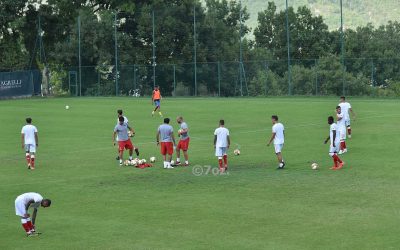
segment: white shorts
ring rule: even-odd
[[[227,147],[216,147],[216,151],[215,154],[217,157],[221,157],[227,154]]]
[[[23,201],[23,200],[16,199],[15,202],[15,207],[16,215],[22,217],[27,213],[25,205]]]
[[[345,125],[346,127],[350,127],[351,124],[350,119],[349,120],[345,120]]]
[[[274,144],[275,152],[276,154],[281,153],[282,149],[284,145],[285,144]]]
[[[36,153],[36,145],[34,144],[25,144],[25,152]]]
[[[346,128],[345,127],[339,130],[339,139],[342,140],[346,140],[347,133],[346,132]]]
[[[339,147],[340,143],[337,143],[335,147],[334,148],[331,144],[330,147],[329,151],[330,155],[332,153],[338,153],[339,151]]]

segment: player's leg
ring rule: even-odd
[[[29,149],[30,155],[30,166],[31,170],[34,170],[35,169],[35,165],[36,151],[36,145],[32,144],[32,146],[31,144]]]
[[[177,147],[176,148],[176,158],[177,156],[175,164],[178,165],[180,165],[181,164],[180,159],[180,152],[182,148],[182,142],[181,139],[178,143]]]
[[[132,144],[130,139],[128,139],[125,147],[128,151],[129,149],[129,159],[130,161],[133,160],[133,154],[134,148],[133,144]]]
[[[223,152],[223,156],[224,168],[225,172],[228,168],[228,159],[227,150],[229,149],[225,148],[225,152]]]
[[[346,123],[348,137],[351,138],[352,135],[350,134],[352,133],[350,120],[347,120]]]
[[[169,142],[165,145],[167,145],[167,150],[168,158],[167,160],[168,164],[168,168],[172,169],[174,168],[171,164],[171,162],[173,154],[174,149],[173,148],[173,143],[171,142]]]
[[[347,152],[346,139],[346,129],[344,128],[339,131],[340,141],[340,149],[338,153],[340,155]]]
[[[185,166],[188,166],[189,165],[189,161],[188,152],[190,142],[190,138],[187,138],[185,142],[185,146],[183,151],[185,159]]]
[[[30,155],[30,150],[29,152],[30,145],[25,145],[25,157],[27,162],[28,168],[29,170],[30,168],[30,164],[31,160]]]
[[[274,144],[275,151],[277,158],[278,162],[279,166],[278,164],[278,169],[283,169],[285,166],[285,162],[284,164],[282,153],[281,153],[283,146],[283,144]]]
[[[27,216],[27,211],[23,201],[21,200],[16,199],[15,202],[15,209],[16,215],[20,217],[21,221],[21,224],[27,235],[28,236],[29,236],[33,233],[31,233],[31,228],[28,224],[27,218],[29,218],[29,216]]]
[[[165,142],[161,142],[160,145],[160,152],[163,158],[163,165],[164,169],[168,168],[167,159],[166,157],[167,151]]]
[[[123,141],[118,141],[119,149],[119,163],[121,167],[123,164],[123,154],[125,147],[125,142]]]
[[[344,165],[344,163],[339,157],[336,152],[340,151],[339,150],[339,146],[336,146],[334,155],[333,156],[334,161],[336,162],[335,164],[336,168],[335,170],[341,169]]]
[[[223,156],[225,152],[224,148],[220,147],[217,147],[216,150],[216,156],[218,157],[218,161],[220,173],[224,173],[225,169],[223,166]]]

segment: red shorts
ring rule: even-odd
[[[180,140],[178,144],[176,149],[179,150],[187,151],[189,147],[190,138],[188,138],[184,140]]]
[[[134,148],[132,143],[130,139],[129,139],[125,141],[118,141],[119,147],[119,151],[123,151],[125,149],[133,150]]]
[[[173,153],[173,143],[171,142],[161,142],[161,154],[164,155],[169,154],[167,155],[172,155]]]

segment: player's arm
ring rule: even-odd
[[[37,214],[38,209],[35,207],[32,214],[32,224],[35,225],[35,222]]]
[[[115,144],[116,136],[116,131],[113,132],[112,141],[112,142],[115,147],[116,142]]]
[[[352,114],[354,119],[356,119],[356,115],[352,108],[349,109]]]
[[[325,139],[324,144],[327,144],[328,140],[329,142],[330,136],[328,136],[326,140]]]
[[[24,138],[25,136],[23,132],[21,135],[21,143],[23,150],[25,147],[25,143]]]
[[[36,145],[38,148],[39,144],[38,133],[36,132],[34,133]]]
[[[230,137],[231,136],[227,135],[228,149],[229,149],[231,141],[230,143]]]
[[[334,130],[332,131],[333,137],[333,141],[331,142],[333,147],[337,146],[335,145],[336,137],[336,130]]]
[[[214,141],[213,145],[214,143],[214,149],[216,147],[217,137],[217,135],[214,135]]]
[[[270,139],[268,143],[268,147],[270,145],[275,138],[276,134],[277,133],[273,132]]]
[[[135,132],[133,128],[128,125],[127,128],[128,126],[129,132],[130,130],[132,134],[135,134]]]
[[[174,134],[172,131],[171,136],[171,137],[173,141],[173,144],[175,147],[176,143]]]
[[[160,140],[159,142],[160,138],[160,132],[158,129],[157,133],[156,138],[157,145],[159,145],[159,144]]]

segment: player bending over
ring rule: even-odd
[[[37,209],[41,206],[45,208],[51,206],[51,200],[47,199],[43,199],[43,197],[37,193],[31,192],[29,193],[25,193],[18,196],[15,201],[15,205],[16,215],[21,218],[21,222],[23,227],[26,232],[27,236],[33,236],[37,235],[35,228],[35,221],[37,213]],[[33,209],[32,221],[28,212],[28,211],[31,206]]]
[[[158,127],[157,135],[156,136],[157,146],[160,145],[160,150],[163,157],[164,163],[164,169],[171,169],[175,168],[171,165],[171,161],[175,144],[175,140],[173,132],[173,127],[169,124],[170,120],[169,118],[165,118],[163,124]]]
[[[330,115],[328,118],[328,123],[330,126],[330,132],[329,137],[324,141],[325,145],[330,139],[330,145],[329,154],[332,158],[334,162],[334,166],[329,169],[336,170],[341,169],[345,163],[338,157],[337,153],[339,149],[339,145],[340,141],[338,134],[338,125],[334,122],[334,118]]]
[[[343,114],[345,121],[345,125],[347,129],[347,133],[349,138],[351,138],[351,133],[352,133],[350,120],[350,116],[349,111],[352,113],[354,120],[356,117],[356,115],[351,106],[350,103],[347,102],[345,96],[341,96],[340,99],[340,103],[337,105],[341,107],[341,111]]]
[[[188,156],[188,151],[190,139],[188,132],[189,129],[187,123],[184,121],[182,116],[178,116],[180,117],[177,117],[177,122],[180,126],[180,128],[178,132],[178,136],[180,137],[176,150],[177,159],[176,160],[176,165],[181,165],[180,158],[180,150],[182,150],[184,155],[185,161],[184,165],[182,166],[187,166],[189,165]]]
[[[124,117],[119,117],[119,123],[115,126],[113,134],[113,144],[115,147],[116,136],[118,136],[119,152],[119,163],[121,167],[123,164],[123,155],[124,149],[128,149],[129,151],[129,160],[130,160],[134,159],[132,158],[134,147],[129,137],[128,132],[129,130],[133,133],[135,132],[134,131],[128,124],[124,122]]]
[[[283,124],[278,122],[278,115],[274,115],[271,117],[273,126],[272,127],[272,135],[269,141],[268,145],[269,147],[273,140],[274,144],[275,152],[276,153],[279,164],[278,168],[276,169],[282,169],[285,167],[285,163],[283,159],[282,152],[282,151],[284,144],[284,128]]]
[[[215,154],[218,159],[220,173],[225,173],[228,169],[228,165],[227,150],[229,149],[230,145],[230,137],[229,130],[225,127],[224,123],[225,124],[224,120],[220,120],[219,123],[219,127],[215,130],[214,135],[214,142]]]
[[[39,145],[38,135],[38,131],[36,127],[35,126],[30,123],[32,123],[32,119],[30,118],[26,118],[26,122],[27,124],[23,127],[21,131],[22,147],[25,151],[25,155],[28,166],[28,169],[34,170],[35,168],[35,157],[36,149]]]
[[[346,139],[346,130],[344,114],[341,111],[340,105],[336,107],[337,126],[338,135],[340,140],[340,145],[339,147],[340,149],[338,153],[340,155],[347,152]]]
[[[160,117],[162,117],[162,113],[161,111],[160,104],[162,97],[159,88],[159,86],[155,86],[155,87],[152,93],[152,104],[154,101],[155,108],[152,112],[152,116],[154,116],[154,113],[158,110]]]

